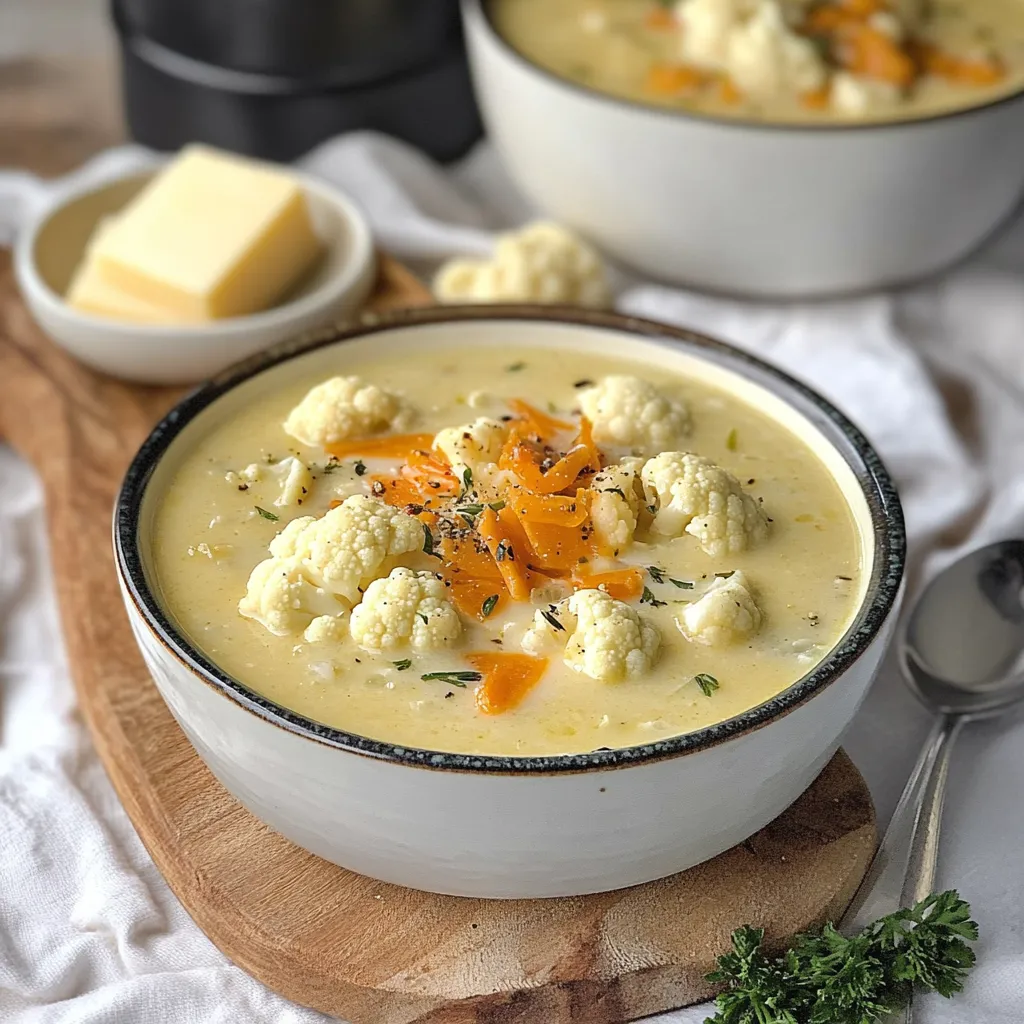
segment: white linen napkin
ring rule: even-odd
[[[328,1019],[278,997],[228,962],[200,932],[164,884],[120,807],[78,717],[62,651],[45,541],[41,489],[32,471],[0,445],[0,1019],[18,1024],[194,1024],[262,1022],[305,1024]],[[646,284],[617,269],[618,309],[702,329],[756,352],[822,391],[864,428],[898,478],[912,542],[912,585],[964,547],[1024,532],[1024,223],[1017,223],[967,265],[923,286],[899,292],[817,304],[744,303]],[[929,997],[917,1006],[916,1024],[1020,1024],[1024,1019],[1024,817],[1018,809],[1024,773],[1024,716],[968,727],[954,755],[939,886],[960,888],[982,926],[979,961],[966,992],[952,1001]],[[487,253],[495,230],[520,223],[532,215],[485,144],[454,169],[443,170],[392,139],[363,133],[332,140],[307,156],[302,166],[348,190],[366,209],[383,247],[426,273],[444,256]],[[929,725],[927,715],[907,693],[891,663],[883,671],[844,743],[870,783],[882,822],[888,818]],[[666,1013],[659,1022],[701,1024],[708,1006]],[[103,158],[114,167],[123,153]]]

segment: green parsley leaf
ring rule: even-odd
[[[462,479],[465,491],[469,491],[471,489],[473,481],[473,475],[472,471],[469,467],[465,467],[462,473]]]
[[[434,550],[434,540],[429,526],[423,524],[424,536],[424,541],[422,550],[426,555],[442,559],[442,556]]]
[[[716,677],[707,673],[699,673],[694,676],[694,681],[698,686],[706,697],[710,697],[720,686]]]
[[[340,468],[340,463],[332,457],[322,468],[321,472],[326,475],[328,475]]]
[[[429,625],[429,620],[428,616],[424,613],[419,613],[418,611],[417,616],[425,625]]]
[[[398,671],[403,671],[409,669],[412,664],[412,660],[407,658],[392,662]]]
[[[673,578],[669,578],[669,582],[677,588],[685,590],[693,590],[695,586],[694,582],[680,580]]]
[[[280,517],[276,514],[265,509],[257,505],[253,506],[258,514],[263,518],[270,521],[275,522],[279,521]]]
[[[499,597],[498,593],[487,597],[483,603],[481,609],[481,614],[483,618],[489,617],[498,603]]]
[[[668,602],[658,600],[650,589],[646,586],[644,586],[640,602],[642,604],[648,604],[654,607],[664,606]]]
[[[933,991],[948,997],[962,990],[964,980],[976,958],[968,943],[978,940],[978,926],[970,917],[970,906],[953,890],[931,895],[914,906],[879,919],[854,936],[844,936],[829,923],[821,931],[797,935],[790,950],[772,958],[762,950],[763,930],[746,926],[733,931],[731,950],[718,958],[717,968],[706,980],[726,988],[716,999],[718,1013],[705,1024],[869,1024],[886,1019],[907,1002],[914,990]]]
[[[648,565],[647,570],[652,579],[656,583],[661,584],[665,582],[666,578],[666,571],[658,567]]]

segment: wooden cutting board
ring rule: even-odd
[[[0,434],[36,465],[45,484],[50,541],[69,657],[82,712],[111,780],[147,849],[184,906],[216,945],[245,970],[288,998],[360,1024],[568,1024],[612,1024],[701,1000],[712,992],[703,977],[740,923],[763,925],[775,941],[842,912],[863,876],[875,847],[876,832],[871,798],[856,767],[840,752],[802,799],[762,832],[707,864],[662,881],[614,893],[571,899],[503,902],[442,897],[375,882],[328,864],[290,844],[253,818],[214,780],[175,723],[151,681],[134,644],[119,596],[110,546],[110,513],[123,471],[148,431],[181,391],[128,385],[94,374],[65,355],[36,328],[17,294],[7,256],[0,252]],[[400,265],[385,258],[371,306],[376,310],[430,301],[425,288]]]

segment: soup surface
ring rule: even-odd
[[[545,755],[636,745],[698,729],[759,705],[811,670],[847,630],[864,591],[861,535],[840,487],[810,447],[778,422],[723,389],[658,367],[580,352],[480,345],[387,359],[364,347],[353,358],[339,346],[336,372],[351,375],[322,384],[324,375],[264,391],[213,422],[176,464],[152,517],[153,583],[182,632],[224,670],[274,701],[324,724],[398,744],[457,753]]]
[[[910,119],[979,104],[1021,88],[1024,83],[1024,3],[1020,0],[688,0],[668,4],[653,0],[495,0],[492,9],[498,29],[525,57],[560,76],[604,92],[648,104],[724,116],[780,122]]]

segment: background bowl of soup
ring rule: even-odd
[[[683,44],[643,24],[664,7],[652,0],[463,0],[463,10],[473,73],[486,126],[513,178],[531,201],[647,275],[684,285],[759,297],[801,297],[843,293],[908,282],[946,267],[976,248],[1009,216],[1024,189],[1024,77],[1024,5],[991,0],[971,5],[946,5],[956,45],[971,55],[977,42],[961,39],[956,20],[998,39],[1004,51],[996,82],[982,56],[950,66],[969,81],[951,85],[937,74],[924,75],[910,96],[864,118],[838,115],[819,91],[801,94],[807,102],[755,104],[736,100],[726,79],[709,78],[698,100],[688,93],[687,67],[665,62]],[[942,71],[941,59],[922,56]]]
[[[621,888],[683,870],[741,842],[783,811],[826,765],[870,684],[891,636],[903,570],[904,536],[899,501],[884,468],[860,432],[822,398],[759,360],[698,334],[615,315],[521,307],[418,310],[280,348],[238,366],[191,394],[156,427],[128,471],[114,516],[116,562],[131,626],[153,677],[174,716],[212,772],[250,811],[293,842],[339,865],[387,881],[441,893],[494,898],[562,896]],[[633,373],[686,400],[693,420],[687,443],[741,472],[762,497],[772,533],[755,551],[712,558],[687,538],[632,553],[635,564],[660,563],[637,609],[664,634],[658,667],[628,681],[600,682],[568,670],[553,656],[550,674],[513,713],[482,715],[471,691],[421,668],[455,668],[453,650],[431,665],[339,646],[339,670],[324,679],[319,645],[271,634],[237,612],[248,574],[286,518],[331,504],[319,487],[358,489],[369,476],[360,461],[317,476],[300,510],[276,506],[229,469],[243,461],[313,456],[283,434],[280,424],[310,384],[343,372],[393,388],[420,406],[420,425],[431,430],[476,408],[482,388],[499,403],[524,394],[543,407],[566,410],[602,373]],[[740,568],[759,582],[765,623],[759,637],[722,650],[685,642],[671,616],[697,590]],[[512,604],[498,614],[507,646],[518,634]],[[714,669],[719,687],[705,694],[698,678]]]

